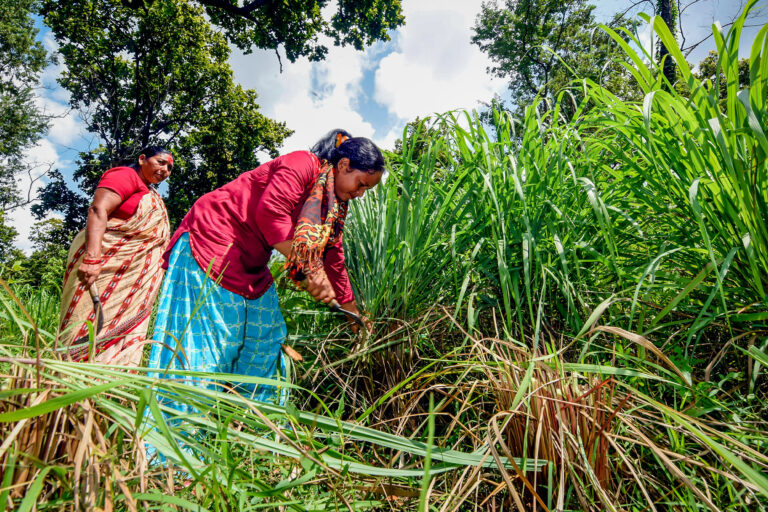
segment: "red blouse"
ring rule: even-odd
[[[193,255],[199,266],[205,271],[213,260],[211,275],[215,278],[221,275],[220,286],[249,299],[259,298],[270,287],[273,281],[268,265],[274,244],[292,239],[301,209],[320,170],[319,161],[315,155],[305,150],[287,154],[242,174],[231,182],[199,198],[187,214],[174,234],[164,256],[166,269],[172,247],[181,234],[188,232]],[[345,303],[354,299],[345,265],[341,238],[336,245],[326,247],[324,255],[324,267],[340,303]]]
[[[97,186],[99,188],[105,188],[113,191],[119,195],[122,201],[119,207],[109,215],[110,218],[115,217],[122,219],[127,219],[136,213],[139,203],[143,196],[149,192],[147,185],[140,178],[137,171],[130,167],[115,167],[105,172],[102,177]]]

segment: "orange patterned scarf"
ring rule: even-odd
[[[328,244],[333,245],[337,243],[341,236],[348,206],[347,202],[338,200],[335,193],[335,179],[332,165],[322,161],[320,172],[307,199],[302,207],[295,231],[290,255],[285,264],[289,277],[298,283],[304,280],[307,275],[322,267],[324,250]]]

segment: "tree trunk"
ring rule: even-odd
[[[659,62],[663,62],[663,75],[672,87],[676,81],[676,70],[675,63],[666,46],[659,40],[658,55]],[[672,0],[658,0],[657,7],[657,13],[665,23],[674,37],[676,33],[676,17],[673,10]],[[667,87],[665,83],[665,88]]]

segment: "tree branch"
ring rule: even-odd
[[[710,34],[699,41],[687,47],[681,49],[685,56],[686,57],[694,50],[700,45],[708,40],[714,36],[710,32]],[[764,25],[760,23],[754,24],[746,24],[746,23],[742,26],[745,28],[760,27]],[[736,22],[735,21],[722,25],[722,28],[726,28],[735,24]]]
[[[26,197],[19,198],[19,200],[13,203],[0,205],[0,211],[6,213],[18,208],[24,207],[38,200],[38,196],[34,195],[35,191],[35,184],[48,174],[52,170],[54,163],[51,162],[47,163],[41,163],[27,168],[25,171],[29,178],[29,183],[27,187],[26,193],[23,193]],[[47,169],[40,173],[35,173],[36,169],[45,168],[47,167]]]
[[[638,0],[634,2],[620,14],[619,15],[619,19],[623,19],[626,14],[639,5],[646,3],[652,4],[650,5],[653,6],[653,3],[649,0]]]
[[[244,18],[256,22],[257,20],[251,15],[254,11],[272,3],[273,0],[254,0],[242,6],[230,3],[225,0],[198,0],[200,4],[221,9],[230,14]]]

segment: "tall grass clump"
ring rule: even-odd
[[[345,248],[349,254],[349,267],[359,296],[375,315],[398,315],[405,305],[411,317],[438,303],[449,305],[474,325],[481,311],[495,311],[497,332],[520,339],[534,322],[539,302],[549,303],[550,319],[572,330],[579,330],[590,310],[612,292],[618,292],[627,276],[621,244],[635,243],[638,223],[632,214],[607,203],[592,174],[594,164],[580,133],[581,110],[571,119],[561,113],[561,104],[572,100],[564,94],[553,104],[538,102],[527,109],[525,119],[519,122],[506,112],[493,111],[493,124],[488,126],[476,115],[455,112],[438,117],[431,126],[419,126],[415,134],[406,139],[386,182],[353,208]],[[425,142],[419,139],[421,129],[432,135]]]
[[[768,25],[758,31],[749,54],[750,87],[739,89],[738,68],[739,45],[745,21],[756,2],[752,0],[727,33],[716,23],[712,30],[719,58],[715,84],[698,80],[665,25],[658,17],[651,20],[655,33],[670,51],[685,87],[671,87],[647,54],[639,54],[608,27],[604,29],[624,48],[629,58],[626,65],[645,94],[642,105],[628,104],[593,83],[587,86],[594,106],[584,122],[591,127],[587,143],[603,151],[599,169],[614,193],[636,209],[644,212],[642,226],[654,238],[653,261],[637,284],[629,325],[643,333],[680,319],[680,312],[692,316],[680,333],[686,347],[707,326],[716,322],[730,336],[752,323],[765,326],[768,317],[768,142],[765,131],[768,121]],[[638,305],[651,289],[669,288],[666,300],[657,302],[663,309],[648,312]],[[721,80],[725,82],[726,100],[720,101]]]

